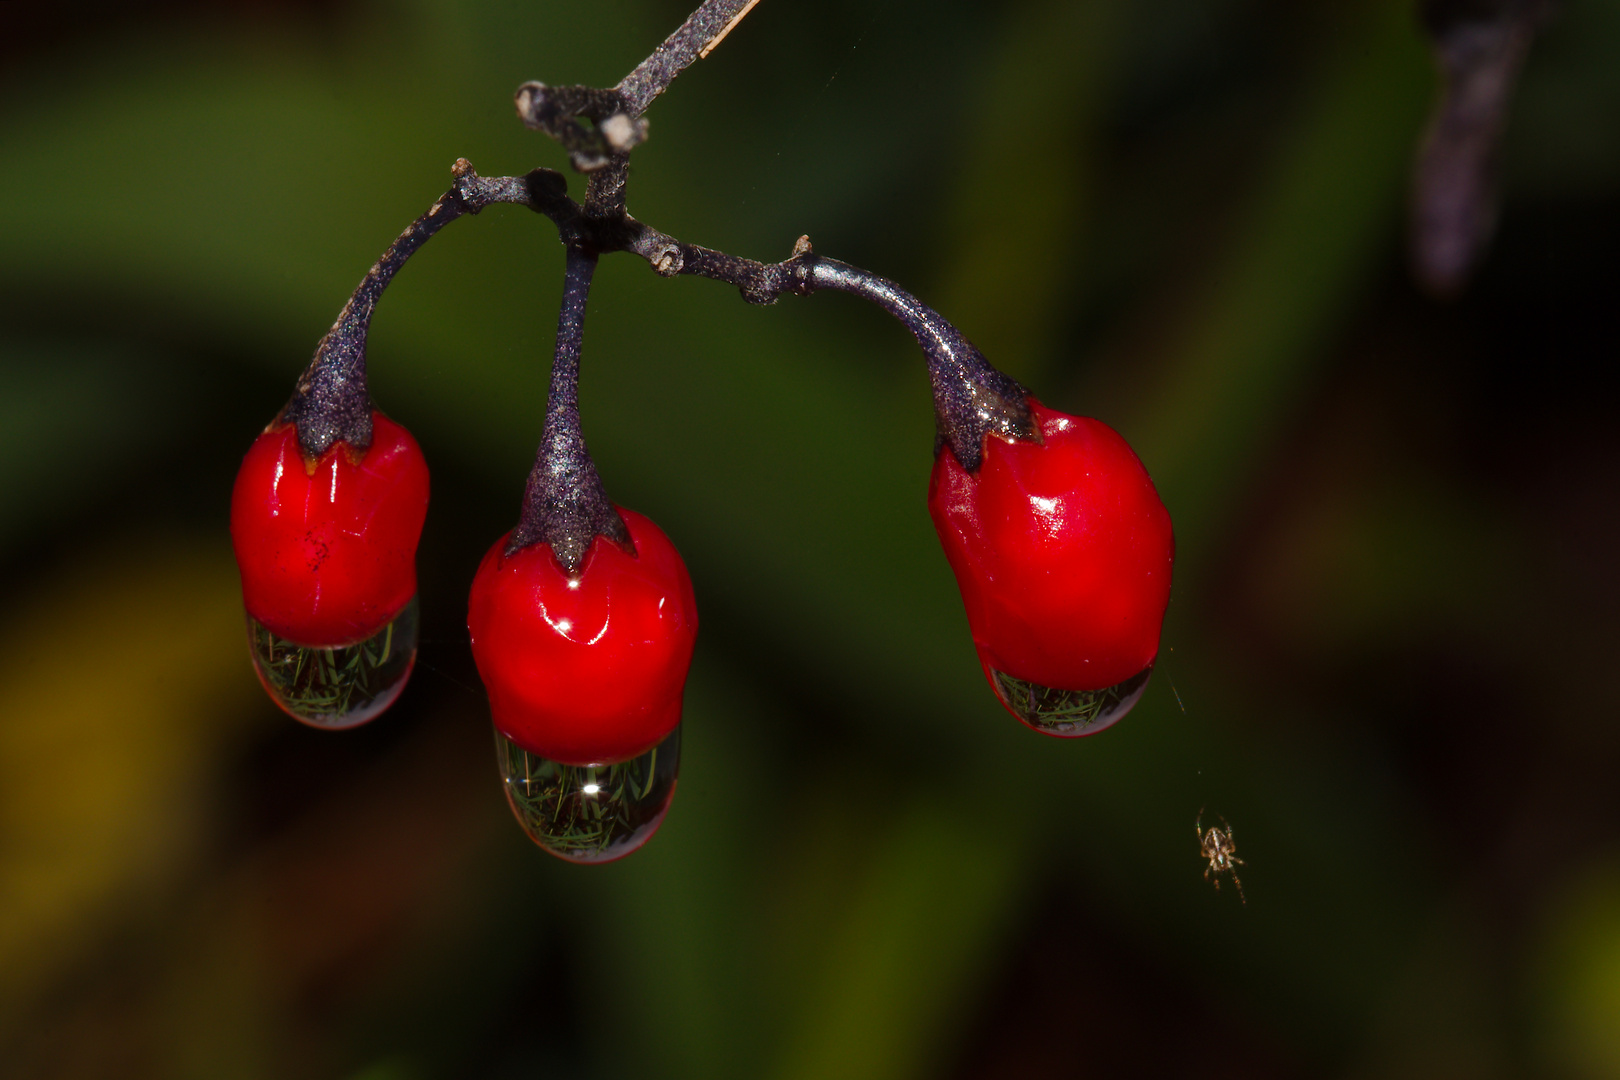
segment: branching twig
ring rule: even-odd
[[[552,87],[533,81],[523,84],[515,95],[516,107],[525,124],[556,139],[569,153],[573,168],[590,176],[583,213],[593,219],[608,220],[624,217],[629,152],[647,137],[647,124],[641,114],[684,68],[710,51],[759,0],[706,0],[685,22],[612,90],[578,86]]]
[[[748,303],[771,304],[784,294],[804,295],[826,289],[852,293],[879,305],[915,335],[927,358],[935,397],[938,438],[970,473],[978,471],[985,433],[1017,438],[1036,438],[1023,387],[994,368],[954,326],[903,289],[876,274],[814,254],[808,236],[800,236],[788,258],[778,263],[763,263],[680,241],[627,215],[595,217],[567,196],[562,175],[542,168],[523,178],[480,179],[463,160],[458,180],[472,200],[522,202],[554,221],[569,252],[569,290],[574,289],[575,261],[581,255],[595,257],[620,250],[644,257],[660,276],[699,276],[735,285]],[[561,336],[557,361],[577,365],[577,350],[565,359]],[[554,420],[548,411],[548,441]],[[565,327],[569,292],[565,290]]]
[[[597,534],[628,546],[629,533],[606,496],[582,437],[576,396],[584,312],[594,269],[601,255],[622,250],[643,257],[661,276],[698,275],[735,285],[748,303],[771,304],[786,292],[801,295],[824,289],[850,292],[882,306],[914,334],[927,357],[935,401],[939,447],[947,447],[970,473],[978,470],[986,434],[1037,439],[1022,387],[995,369],[952,325],[908,293],[875,274],[814,254],[807,237],[800,237],[787,260],[767,264],[683,242],[634,219],[625,206],[630,151],[647,136],[642,112],[684,68],[714,47],[758,0],[707,0],[617,87],[607,89],[525,83],[515,96],[524,123],[559,140],[576,168],[589,174],[583,205],[570,198],[563,175],[539,168],[522,177],[480,178],[464,158],[455,164],[453,186],[389,248],[363,281],[319,347],[280,420],[297,424],[304,453],[317,456],[339,440],[360,452],[371,444],[371,407],[366,387],[365,340],[377,299],[402,264],[445,223],[498,202],[525,204],[554,222],[568,257],[544,438],[527,486],[522,517],[507,550],[546,541],[565,568],[574,569]]]

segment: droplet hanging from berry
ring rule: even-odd
[[[251,657],[262,685],[274,702],[295,719],[314,727],[336,731],[364,724],[386,710],[404,689],[416,659],[420,607],[414,596],[398,614],[380,630],[361,641],[345,646],[309,646],[284,639],[248,614],[247,619]]]
[[[999,700],[1016,717],[1030,727],[1043,733],[1063,737],[1090,735],[1105,729],[1124,717],[1135,705],[1145,690],[1152,671],[1152,664],[1127,680],[1100,690],[1068,690],[1049,687],[1015,677],[992,667],[987,663],[984,669]]]
[[[534,843],[552,855],[574,863],[606,863],[632,853],[648,841],[663,822],[675,789],[680,759],[680,730],[679,726],[652,749],[626,762],[595,765],[566,765],[526,751],[496,731],[497,756],[507,801],[523,830]]]

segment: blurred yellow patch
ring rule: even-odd
[[[127,908],[151,902],[207,829],[201,812],[222,742],[265,711],[253,709],[236,574],[223,543],[170,542],[121,543],[71,563],[24,601],[10,607],[0,628],[0,1006],[15,1006],[98,943],[100,927],[116,925]]]
[[[1620,863],[1611,862],[1580,880],[1554,909],[1549,924],[1541,1009],[1546,1052],[1561,1075],[1599,1080],[1620,1077]]]

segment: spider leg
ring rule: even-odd
[[[1203,835],[1201,824],[1202,813],[1204,812],[1205,808],[1201,807],[1196,820],[1195,821],[1195,831],[1199,837],[1200,841],[1202,841]]]
[[[1243,893],[1240,879],[1233,869],[1232,876],[1235,885],[1240,896],[1240,900],[1245,907],[1246,905],[1246,898]]]

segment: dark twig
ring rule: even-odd
[[[634,117],[639,117],[657,96],[663,92],[683,69],[710,51],[755,4],[758,0],[705,0],[698,9],[647,58],[619,83],[616,89],[622,96],[626,110]]]
[[[453,186],[421,217],[411,224],[373,265],[318,346],[314,357],[300,378],[293,395],[276,422],[297,424],[300,446],[305,454],[317,458],[336,442],[345,442],[356,452],[369,448],[372,436],[372,405],[366,382],[366,344],[369,325],[378,299],[399,268],[441,227],[470,210],[459,189]]]
[[[630,151],[647,133],[641,112],[679,73],[727,34],[758,0],[707,0],[658,49],[614,89],[525,83],[515,98],[524,123],[557,139],[589,178],[583,206],[569,197],[565,178],[550,169],[537,169],[523,177],[479,178],[465,159],[456,162],[454,186],[394,243],[368,274],[323,341],[280,419],[297,424],[304,452],[317,455],[339,440],[363,450],[371,439],[371,402],[366,389],[365,341],[377,299],[402,264],[446,222],[496,202],[521,203],[553,220],[567,251],[567,270],[544,439],[526,489],[523,515],[508,550],[547,541],[564,567],[575,569],[597,533],[629,545],[629,534],[605,495],[581,434],[576,398],[584,310],[596,261],[604,252],[627,251],[645,258],[660,276],[697,275],[734,284],[750,303],[770,304],[783,294],[831,289],[860,295],[889,311],[915,335],[927,358],[939,424],[935,451],[947,446],[967,471],[978,471],[985,435],[1038,439],[1021,386],[995,369],[953,326],[914,297],[877,275],[814,254],[802,236],[788,259],[771,265],[679,241],[629,216],[624,203]]]
[[[950,322],[893,283],[879,276],[834,260],[815,258],[809,264],[808,289],[833,289],[858,295],[882,307],[910,330],[920,344],[927,360],[936,413],[936,452],[947,446],[967,473],[976,473],[981,465],[984,436],[992,434],[1011,439],[1038,441],[1039,436],[1027,404],[1028,390],[995,368]]]
[[[1038,439],[1023,387],[993,367],[957,329],[936,312],[888,280],[870,272],[813,254],[808,237],[799,237],[791,256],[779,264],[765,264],[682,242],[630,219],[631,229],[624,248],[644,257],[661,276],[696,275],[735,284],[748,302],[770,304],[784,293],[804,295],[824,288],[853,293],[881,306],[915,335],[927,359],[936,408],[937,449],[946,445],[970,474],[979,470],[985,434],[1021,439]]]
[[[587,186],[587,193],[583,211],[587,217],[597,221],[614,222],[626,219],[626,189],[629,167],[629,153],[615,154],[604,167],[591,174]]]
[[[628,529],[607,497],[583,438],[577,395],[579,363],[586,303],[598,256],[570,246],[568,252],[544,431],[535,464],[527,482],[520,521],[511,534],[505,553],[510,554],[535,543],[547,543],[560,564],[570,573],[578,569],[595,536],[602,535],[635,553]]]
[[[677,30],[613,89],[572,86],[555,87],[533,81],[523,84],[515,94],[516,109],[526,125],[552,136],[569,152],[573,167],[590,175],[609,169],[614,175],[592,179],[585,210],[592,216],[610,216],[623,208],[623,188],[629,150],[646,139],[647,125],[641,114],[684,68],[710,51],[759,0],[706,0]]]
[[[1463,287],[1479,259],[1494,227],[1494,161],[1516,79],[1537,30],[1553,9],[1550,0],[1425,0],[1420,9],[1442,74],[1442,93],[1420,152],[1414,179],[1412,221],[1414,265],[1421,284],[1438,295],[1454,294]]]
[[[583,212],[590,218],[605,221],[625,218],[629,152],[647,137],[647,124],[641,114],[683,69],[714,47],[759,0],[707,0],[647,58],[611,90],[577,86],[549,87],[539,82],[524,83],[515,94],[516,107],[525,124],[554,138],[568,151],[573,168],[590,176]]]
[[[572,165],[580,172],[593,173],[606,167],[646,138],[647,123],[628,110],[618,91],[578,86],[554,87],[531,81],[520,86],[514,98],[519,116],[528,127],[541,131],[555,139],[569,152]]]
[[[1038,439],[1023,387],[993,367],[973,345],[944,318],[887,279],[844,263],[814,255],[808,237],[799,237],[788,260],[768,264],[685,243],[625,215],[615,218],[595,218],[562,195],[554,195],[549,208],[542,210],[557,223],[566,241],[598,254],[623,250],[642,256],[660,276],[696,275],[735,285],[748,303],[772,304],[783,294],[805,295],[823,288],[853,293],[877,304],[904,324],[917,339],[927,359],[936,407],[937,447],[948,446],[968,473],[978,471],[985,434],[1022,439]],[[560,175],[546,172],[542,180],[553,192]],[[531,187],[541,182],[542,171],[530,174]]]

